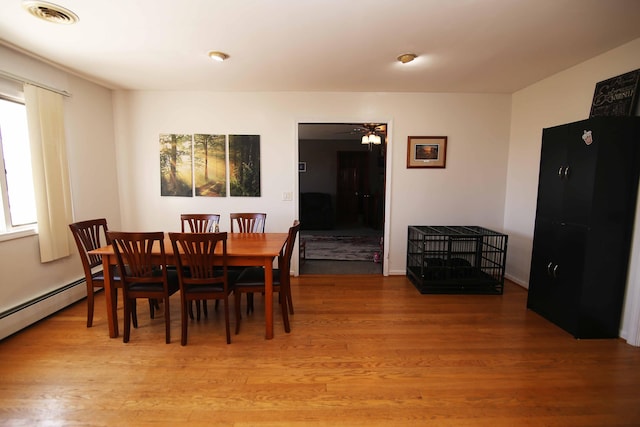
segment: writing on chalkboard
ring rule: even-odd
[[[596,84],[594,95],[591,108],[590,117],[603,116],[629,116],[633,115],[637,102],[640,79],[640,69],[638,69],[603,81]]]

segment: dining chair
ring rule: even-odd
[[[263,233],[265,229],[266,217],[266,213],[230,213],[231,232],[250,233]]]
[[[164,301],[165,333],[166,344],[170,343],[170,296],[177,292],[179,288],[177,275],[175,271],[169,272],[167,267],[163,232],[109,232],[106,233],[112,243],[121,273],[124,304],[124,329],[123,342],[129,342],[131,322],[136,314],[136,300],[140,298],[150,298]],[[159,249],[159,253],[153,251],[154,245]]]
[[[220,220],[220,214],[181,214],[181,229],[182,233],[188,232],[197,233],[211,233],[215,232]]]
[[[89,251],[96,249],[102,246],[102,239],[105,238],[105,245],[111,244],[107,236],[108,228],[106,219],[100,218],[72,223],[69,227],[73,235],[80,257],[83,266],[87,291],[87,327],[92,327],[94,311],[94,293],[96,288],[104,288],[104,275],[102,269],[96,270],[103,265],[101,256],[89,254]],[[114,284],[112,297],[114,302],[114,308],[117,307],[117,294],[116,287],[122,287],[119,275],[114,270]]]
[[[231,232],[235,232],[246,233],[263,233],[265,229],[266,219],[266,213],[248,213],[230,213],[230,218]],[[247,293],[247,314],[253,311],[253,293]],[[241,266],[237,267],[232,267],[231,270],[233,273],[240,274],[246,267]]]
[[[231,342],[230,335],[229,312],[228,302],[230,293],[234,290],[233,284],[229,281],[227,261],[227,233],[222,231],[217,233],[169,233],[176,261],[181,300],[181,325],[182,329],[181,340],[181,345],[185,346],[187,342],[188,314],[188,308],[192,301],[211,299],[223,300],[224,309],[227,345]],[[221,251],[215,253],[217,245],[221,244]],[[236,323],[240,314],[236,313]]]
[[[188,232],[197,233],[211,233],[219,231],[219,226],[220,214],[181,214],[181,229],[182,233]],[[201,302],[200,300],[195,300],[197,321],[201,319],[201,304],[205,318],[208,317],[208,312],[206,299]],[[193,307],[193,303],[189,302],[189,317],[194,320]],[[218,300],[216,300],[216,309],[218,306]]]
[[[102,264],[101,256],[89,254],[89,251],[96,249],[102,246],[102,237],[105,241],[105,245],[112,245],[107,235],[108,229],[106,218],[95,219],[76,222],[69,225],[77,247],[83,267],[87,291],[87,327],[92,327],[94,311],[94,294],[96,289],[104,288],[104,274],[101,268]],[[112,310],[114,313],[117,309],[117,288],[123,288],[117,266],[113,266],[112,277],[113,277],[112,298],[113,303]],[[158,302],[154,300],[149,300],[151,318],[154,318],[154,309],[159,307]],[[134,323],[137,327],[137,317],[134,317]]]
[[[281,306],[285,332],[290,332],[290,327],[288,313],[293,314],[293,305],[291,296],[290,277],[290,271],[291,259],[296,238],[300,229],[300,222],[296,220],[289,229],[287,239],[278,259],[278,268],[273,269],[273,292],[279,292],[279,299]],[[265,291],[265,270],[261,267],[249,267],[244,270],[237,279],[234,284],[234,298],[237,320],[235,333],[238,334],[240,325],[240,299],[242,293],[253,293]]]

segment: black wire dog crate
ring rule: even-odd
[[[422,294],[503,294],[507,243],[508,236],[479,226],[409,226],[408,231],[407,262],[407,276]]]

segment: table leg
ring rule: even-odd
[[[116,303],[113,297],[115,292],[117,292],[113,285],[113,269],[111,268],[110,257],[108,256],[103,256],[104,290],[106,303],[107,319],[109,331],[109,335],[111,338],[115,338],[119,336]]]
[[[265,312],[266,334],[266,339],[273,339],[273,261],[271,258],[267,258],[264,265],[265,271]]]

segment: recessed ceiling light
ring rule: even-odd
[[[397,57],[397,60],[402,63],[405,64],[410,62],[417,58],[417,55],[416,55],[412,53],[406,53]]]
[[[226,54],[222,52],[216,51],[210,51],[208,54],[211,59],[221,62],[229,58],[229,55]]]
[[[44,1],[31,1],[23,0],[22,5],[24,9],[37,18],[53,23],[70,25],[79,21],[79,17],[71,11],[61,6]]]

